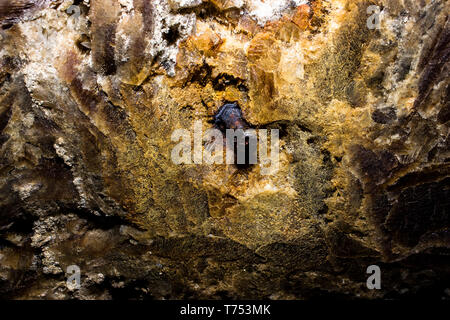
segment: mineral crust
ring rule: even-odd
[[[449,70],[450,42],[449,2],[445,0],[314,0],[310,1],[240,0],[96,0],[72,1],[0,0],[0,66],[0,297],[19,299],[225,299],[392,298],[424,296],[450,300],[450,161],[449,136],[450,104]],[[264,176],[259,165],[242,168],[234,165],[174,164],[170,155],[176,143],[170,138],[176,129],[191,130],[200,120],[204,130],[213,127],[213,118],[226,101],[238,104],[247,123],[253,128],[280,130],[280,170]],[[382,273],[382,290],[368,290],[366,268],[378,264]],[[69,265],[81,268],[81,288],[66,286]]]

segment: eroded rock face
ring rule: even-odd
[[[36,1],[11,19],[1,33],[0,72],[0,296],[9,298],[84,299],[139,298],[258,298],[287,299],[336,296],[350,298],[392,298],[422,295],[448,298],[450,245],[449,84],[450,25],[448,1],[357,0],[315,1],[205,0],[112,0],[70,1]],[[199,119],[204,129],[213,128],[214,116],[225,102],[235,102],[251,128],[280,129],[280,170],[264,176],[259,165],[243,168],[233,165],[175,165],[171,159],[174,129],[191,129]],[[382,268],[382,290],[368,290],[366,268],[374,263]],[[80,266],[82,285],[78,291],[66,287],[67,266]],[[380,6],[379,28],[368,28],[368,6]]]

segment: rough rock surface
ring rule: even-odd
[[[15,1],[27,5],[12,11],[0,1],[0,113],[0,297],[20,299],[110,299],[239,298],[302,299],[324,297],[357,298],[396,298],[418,296],[450,299],[450,163],[449,136],[450,102],[449,71],[450,39],[449,2],[445,0],[317,0],[313,1],[237,0],[141,0]],[[280,171],[272,175],[262,175],[258,166],[242,169],[232,165],[175,165],[171,160],[173,130],[192,127],[195,121],[202,120],[205,130],[225,100],[239,103],[246,121],[254,127],[281,129]],[[366,268],[374,263],[382,269],[382,290],[368,290]],[[67,266],[80,266],[82,287],[78,290],[66,287]],[[377,5],[381,8],[379,28],[369,29],[367,7]]]

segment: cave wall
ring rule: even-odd
[[[209,0],[143,0],[29,1],[29,5],[13,12],[1,7],[0,60],[0,297],[20,299],[207,298],[241,298],[302,299],[322,297],[365,298],[395,298],[417,296],[448,297],[450,284],[449,151],[449,62],[450,47],[449,3],[445,0],[321,0],[309,1]],[[252,128],[280,129],[280,170],[264,176],[259,165],[243,168],[234,165],[174,164],[171,157],[173,130],[190,129],[200,120],[204,129],[213,127],[212,120],[225,101],[237,102]],[[366,268],[374,263],[382,268],[383,290],[368,290]],[[83,283],[78,291],[66,287],[67,267],[79,265]],[[368,28],[368,6],[380,7],[379,28]]]

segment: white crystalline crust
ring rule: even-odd
[[[280,18],[286,9],[298,6],[302,4],[305,4],[309,1],[303,0],[246,0],[245,5],[251,17],[255,19],[258,23],[258,24],[262,26],[266,23]]]
[[[174,14],[171,12],[171,8],[167,0],[155,0],[153,4],[155,12],[154,11],[155,21],[153,37],[150,43],[149,49],[152,56],[160,56],[159,60],[166,70],[169,76],[174,76],[175,74],[176,57],[178,53],[178,44],[185,39],[195,31],[196,17],[195,13],[185,14]],[[172,27],[178,28],[179,36],[177,42],[170,45],[163,35],[168,33]],[[196,1],[185,1],[179,1],[180,5]]]

